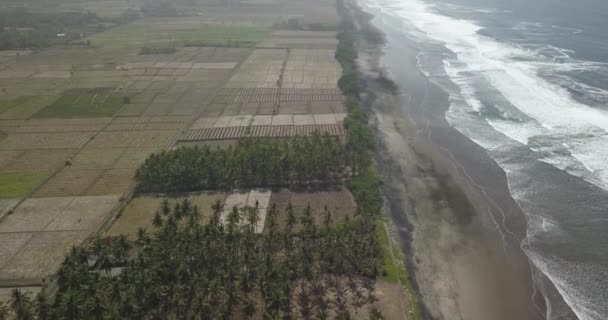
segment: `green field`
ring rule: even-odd
[[[170,43],[178,46],[186,44],[211,43],[223,43],[248,42],[255,43],[262,40],[269,32],[257,28],[245,26],[229,26],[207,25],[200,25],[196,27],[182,26],[169,28],[155,25],[129,25],[112,29],[106,32],[94,35],[90,39],[95,46],[110,47],[139,47],[153,43]]]
[[[19,198],[27,195],[39,185],[48,177],[48,173],[44,172],[5,172],[0,174],[0,198]]]
[[[34,96],[20,97],[11,101],[18,101],[18,103],[14,103],[12,107],[4,109],[0,106],[0,119],[27,119],[37,112],[57,99],[57,96],[46,95],[42,96]],[[8,101],[5,106],[9,105]]]
[[[20,105],[32,98],[30,97],[19,97],[14,99],[8,100],[0,100],[0,113],[4,112]]]
[[[60,98],[43,109],[34,116],[37,118],[59,118],[82,117],[102,117],[111,116],[118,112],[123,107],[124,103],[123,97],[117,94],[111,92],[107,89],[93,89],[89,90],[69,90],[63,93]]]

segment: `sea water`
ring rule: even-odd
[[[526,236],[520,239],[522,248],[536,269],[541,271],[559,292],[560,299],[547,298],[547,319],[608,320],[608,1],[598,0],[508,0],[361,0],[365,7],[394,24],[392,28],[404,33],[419,49],[418,68],[432,81],[448,93],[450,106],[445,116],[449,124],[486,150],[507,175],[510,192],[526,216],[527,224]],[[558,300],[568,308],[555,306]]]

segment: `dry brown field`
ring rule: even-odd
[[[187,198],[192,204],[197,206],[201,212],[204,222],[210,216],[211,210],[211,206],[218,200],[223,202],[225,198],[225,194],[219,193],[196,193],[185,196],[176,197],[154,196],[139,196],[132,199],[129,203],[122,211],[119,216],[106,233],[111,236],[123,234],[134,240],[140,227],[149,231],[154,229],[152,222],[155,214],[160,207],[163,200],[168,199],[171,206],[178,202]]]
[[[325,216],[325,207],[330,212],[333,223],[343,222],[346,216],[353,216],[356,211],[356,206],[352,194],[346,189],[319,191],[309,192],[297,192],[286,190],[282,190],[278,192],[273,192],[270,201],[270,206],[276,206],[280,213],[279,221],[278,225],[280,229],[285,228],[286,218],[285,211],[290,202],[295,210],[295,215],[299,221],[305,208],[310,205],[313,218],[315,222],[320,225],[324,222]]]
[[[61,197],[31,198],[27,199],[10,214],[4,216],[0,222],[0,238],[3,244],[0,254],[0,285],[23,282],[42,284],[42,279],[54,273],[56,269],[71,246],[79,244],[87,237],[97,230],[117,202],[118,196],[111,195],[98,197],[89,196],[79,197]]]

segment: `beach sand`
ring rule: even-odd
[[[362,36],[359,42],[359,61],[365,86],[364,100],[371,113],[377,140],[376,160],[384,182],[384,191],[392,220],[399,231],[399,237],[423,305],[423,317],[428,319],[505,320],[531,320],[543,319],[544,307],[532,284],[528,260],[520,249],[520,241],[525,233],[525,219],[509,195],[504,174],[481,149],[449,126],[443,117],[446,107],[446,97],[420,74],[416,67],[416,51],[403,42],[393,43],[390,34],[385,35],[386,42],[379,43],[377,34],[373,37]],[[398,93],[390,90],[379,66],[381,62],[400,89]],[[360,29],[369,29],[368,16],[360,12],[356,15]],[[359,33],[363,35],[374,34],[368,30]]]

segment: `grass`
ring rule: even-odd
[[[20,105],[31,99],[31,97],[27,97],[23,96],[25,97],[19,97],[14,99],[8,100],[0,100],[0,113],[4,112]]]
[[[132,199],[127,206],[121,213],[118,219],[113,224],[105,235],[112,236],[125,235],[131,240],[135,240],[139,227],[150,231],[154,230],[152,222],[156,212],[160,207],[164,197],[145,196],[141,196]],[[219,193],[210,194],[206,193],[192,194],[187,196],[188,200],[194,205],[198,206],[204,221],[206,216],[210,215],[210,209],[217,199],[223,200],[226,195]],[[185,196],[179,197],[171,197],[167,198],[172,206],[179,201],[183,200]]]
[[[219,44],[240,43],[255,43],[262,40],[269,32],[254,27],[242,26],[200,25],[196,27],[190,27],[185,25],[182,27],[168,28],[164,26],[154,25],[128,25],[121,27],[115,28],[100,34],[93,35],[90,39],[93,44],[97,46],[108,47],[128,47],[148,45],[155,43],[170,43],[175,45],[215,43]]]
[[[385,221],[379,218],[377,222],[376,233],[377,237],[383,252],[383,266],[384,270],[382,278],[392,283],[400,283],[407,290],[408,294],[409,313],[412,317],[411,320],[417,320],[421,319],[419,304],[418,305],[416,293],[413,288],[405,262],[405,259],[399,247],[393,244],[391,247],[390,239],[385,226]]]
[[[383,277],[384,279],[392,283],[398,283],[400,279],[399,276],[399,268],[396,263],[391,254],[391,248],[388,235],[385,228],[384,221],[378,220],[376,228],[376,234],[379,242],[382,248],[383,254],[383,268],[384,266]]]
[[[122,108],[124,104],[124,100],[122,96],[110,93],[105,90],[90,90],[86,91],[72,90],[68,90],[62,94],[60,98],[37,113],[34,117],[39,118],[58,118],[81,117],[99,117],[112,116]]]
[[[27,195],[39,185],[48,177],[48,173],[44,172],[5,172],[0,174],[0,198],[19,198]]]
[[[26,98],[28,99],[23,99],[23,102],[12,108],[11,108],[0,114],[0,119],[27,119],[39,111],[46,106],[50,104],[58,98],[58,96],[46,95],[40,96],[31,96]]]

